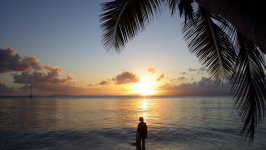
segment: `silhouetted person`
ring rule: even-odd
[[[140,121],[138,125],[136,136],[136,149],[139,150],[145,150],[145,138],[147,138],[147,126],[145,122],[144,123],[144,118],[142,117],[140,117],[139,120]]]

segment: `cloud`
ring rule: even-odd
[[[80,87],[77,86],[75,82],[73,77],[71,75],[67,75],[63,76],[63,71],[61,68],[53,66],[46,66],[48,65],[42,67],[44,68],[40,71],[35,71],[31,73],[29,72],[16,73],[13,77],[15,83],[24,84],[24,86],[20,89],[25,90],[29,90],[29,84],[32,83],[32,86],[34,90],[38,90],[39,93],[62,94],[67,94],[65,95],[79,93],[84,91],[84,89]]]
[[[160,81],[161,80],[165,77],[164,74],[161,74],[156,80],[156,81]]]
[[[69,76],[71,75],[66,75],[66,77],[61,77],[61,75],[63,72],[63,70],[61,68],[52,66],[45,66],[43,70],[41,71],[35,71],[32,73],[27,72],[23,72],[19,74],[14,74],[13,79],[14,77],[14,82],[17,83],[27,84],[31,82],[42,83],[60,84],[64,83],[68,83],[72,81],[73,77]]]
[[[198,70],[198,74],[203,74],[207,72],[206,68],[204,67],[200,67]]]
[[[185,75],[188,73],[186,72],[180,72],[180,74]]]
[[[100,82],[99,85],[109,85],[111,83],[108,81],[104,80]]]
[[[195,68],[188,68],[188,71],[191,72],[197,72],[199,74],[203,74],[207,73],[207,69],[205,67],[201,67],[197,69]],[[185,75],[185,74],[184,73],[184,75]]]
[[[201,67],[197,70],[200,71],[206,71],[206,68],[205,67]]]
[[[16,91],[12,88],[7,87],[5,83],[4,82],[0,80],[0,96],[5,95],[10,95],[14,93]]]
[[[187,80],[188,80],[188,78],[183,76],[181,77],[170,79],[170,80],[173,84],[175,82],[180,83],[181,80],[181,82]]]
[[[9,46],[3,49],[0,48],[0,73],[16,72],[12,75],[15,83],[22,84],[22,87],[18,89],[8,88],[1,80],[0,85],[0,94],[3,93],[6,95],[11,95],[11,94],[7,92],[15,92],[12,95],[25,95],[25,91],[29,92],[29,84],[32,83],[35,94],[44,95],[60,94],[67,95],[74,94],[72,95],[85,94],[88,92],[87,89],[79,87],[74,79],[72,75],[63,75],[63,69],[59,67],[48,65],[41,65],[39,62],[37,57],[25,56],[21,56],[11,47]]]
[[[21,56],[16,53],[15,49],[9,46],[8,45],[5,49],[0,48],[0,73],[3,73],[15,71],[17,72],[24,71],[29,71],[33,69],[35,70],[39,70],[41,69],[41,65],[39,64],[38,59],[37,57],[24,56],[24,57]]]
[[[188,68],[188,71],[192,72],[196,72],[198,70],[193,68]]]
[[[224,85],[222,86],[217,84],[215,81],[208,78],[203,77],[199,82],[190,83],[182,84],[178,86],[176,86],[166,85],[160,88],[168,95],[179,95],[186,96],[184,95],[191,96],[222,96],[231,95],[230,85]]]
[[[181,77],[177,78],[177,80],[182,81],[186,80],[186,77]]]
[[[112,79],[115,83],[116,84],[123,84],[134,83],[139,81],[138,77],[133,73],[127,71],[123,71],[122,73],[117,75],[117,76]]]
[[[157,72],[156,71],[155,68],[150,67],[149,69],[148,67],[148,72],[153,73]]]

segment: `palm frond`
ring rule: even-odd
[[[183,15],[184,15],[185,21],[186,24],[187,19],[193,19],[193,8],[192,6],[193,0],[165,0],[171,11],[171,15],[172,15],[176,12],[177,8],[179,9],[180,17]]]
[[[161,0],[115,0],[110,2],[106,2],[101,4],[103,12],[100,17],[101,23],[102,21],[101,27],[103,30],[103,42],[106,48],[110,50],[114,49],[119,52],[125,45],[129,40],[135,37],[137,33],[145,27],[145,24],[152,20],[154,16],[160,11]]]
[[[266,84],[265,79],[264,68],[265,64],[262,56],[257,47],[251,42],[239,33],[237,35],[239,43],[239,52],[232,80],[233,82],[233,88],[235,91],[235,102],[240,112],[240,115],[244,121],[244,125],[241,132],[252,141],[254,137],[255,129],[258,123],[265,117],[266,101]]]
[[[164,0],[165,3],[166,1],[166,5],[168,5],[170,9],[171,13],[172,16],[176,11],[178,7],[179,1],[181,0]]]
[[[187,19],[193,20],[193,9],[192,4],[193,0],[180,0],[179,5],[178,3],[179,12],[180,10],[180,15],[181,17],[184,11],[185,22],[186,24]]]
[[[186,41],[191,52],[196,54],[196,55],[206,68],[213,78],[222,83],[222,82],[227,81],[232,74],[234,66],[235,58],[236,57],[234,49],[230,40],[228,36],[212,19],[216,19],[216,17],[208,12],[204,9],[200,7],[197,12],[195,12],[194,16],[194,20],[188,20],[184,27],[183,34],[184,32],[184,37]],[[216,22],[218,21],[220,20],[216,20]]]
[[[232,44],[234,48],[235,52],[238,52],[239,47],[238,44],[237,36],[237,32],[234,26],[229,22],[222,17],[217,15],[213,17],[215,18],[214,19],[219,22],[218,23],[218,24],[221,29],[228,35],[228,37]]]

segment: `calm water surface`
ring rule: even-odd
[[[129,144],[135,141],[135,134],[139,116],[143,116],[148,126],[148,138],[146,141],[146,150],[206,150],[222,149],[226,150],[235,149],[243,149],[266,150],[266,130],[265,122],[259,126],[256,131],[255,140],[252,144],[248,144],[240,134],[242,123],[233,105],[232,97],[176,97],[154,98],[99,97],[94,98],[84,97],[72,97],[48,98],[43,97],[30,99],[24,98],[4,98],[0,99],[0,149],[19,149],[26,150],[65,149],[116,150],[133,150],[136,148]]]

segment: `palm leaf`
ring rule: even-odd
[[[114,0],[114,1],[102,3],[103,14],[101,14],[100,19],[102,22],[101,27],[103,30],[103,42],[106,48],[110,50],[114,49],[118,51],[123,48],[128,41],[136,36],[137,33],[145,27],[145,24],[152,20],[154,16],[160,11],[160,7],[161,1],[159,0]]]
[[[235,52],[231,42],[228,36],[213,20],[214,18],[216,22],[219,22],[221,18],[217,19],[217,17],[211,14],[204,9],[200,7],[194,15],[194,20],[190,19],[185,24],[183,32],[184,33],[184,37],[188,44],[189,49],[193,52],[206,67],[208,72],[210,73],[212,77],[218,81],[222,82],[227,81],[232,74],[233,70],[233,66],[235,61]]]
[[[189,19],[193,20],[193,9],[192,4],[193,0],[180,0],[180,2],[179,2],[178,6],[180,13],[180,15],[181,17],[184,11],[185,22],[186,24],[187,19]]]
[[[169,7],[171,11],[171,15],[173,15],[176,11],[178,7],[179,1],[181,0],[165,0],[166,3]],[[181,11],[180,13],[180,17],[182,15]]]
[[[180,13],[180,18],[183,15],[185,19],[185,23],[186,23],[187,19],[193,19],[193,8],[192,6],[193,0],[165,0],[169,7],[171,11],[172,16],[176,11],[178,6],[178,8]]]
[[[264,118],[265,114],[266,92],[265,94],[266,88],[266,84],[265,79],[264,68],[265,64],[262,56],[257,47],[251,42],[239,33],[238,34],[239,48],[239,52],[234,72],[232,80],[233,82],[233,88],[235,91],[235,101],[244,122],[244,125],[241,132],[246,134],[244,135],[252,141],[254,137],[255,129],[258,123]]]
[[[228,38],[231,42],[234,48],[235,52],[238,52],[239,46],[238,47],[237,33],[235,27],[229,22],[220,16],[215,16],[215,20],[218,21],[218,24],[221,29],[228,35]]]

